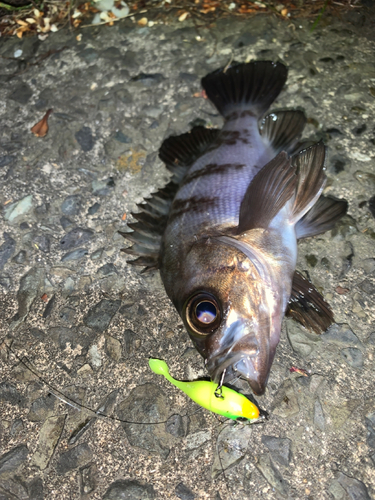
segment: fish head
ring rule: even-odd
[[[280,289],[288,289],[288,285],[284,287],[275,262],[255,249],[232,238],[223,237],[216,239],[208,239],[195,243],[188,253],[182,269],[178,296],[174,302],[182,318],[194,345],[206,360],[206,368],[215,382],[227,382],[237,377],[246,379],[256,395],[264,393],[280,335],[282,321],[285,308],[285,299]]]

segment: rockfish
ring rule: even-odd
[[[295,270],[297,258],[297,240],[328,231],[347,210],[347,202],[321,196],[326,180],[324,171],[325,147],[322,142],[308,147],[298,141],[306,122],[305,114],[297,109],[269,113],[260,124],[261,118],[281,91],[287,78],[287,68],[279,62],[256,61],[249,63],[235,63],[228,67],[212,72],[202,79],[202,86],[207,96],[224,118],[222,130],[195,127],[188,133],[167,138],[161,146],[159,155],[173,175],[167,186],[139,205],[140,213],[132,214],[138,222],[127,224],[135,232],[122,234],[135,244],[126,253],[139,256],[132,264],[146,266],[146,270],[159,268],[166,291],[178,311],[195,346],[205,360],[206,367],[213,381],[223,383],[238,377],[246,379],[256,395],[264,393],[279,339],[283,317],[288,314],[319,334],[333,322],[333,312],[314,286],[302,275]]]

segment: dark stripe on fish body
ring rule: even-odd
[[[179,217],[189,212],[198,213],[204,213],[210,208],[215,207],[216,203],[220,198],[218,197],[202,197],[194,196],[188,199],[176,199],[173,204],[168,223],[169,224],[174,220]]]
[[[236,110],[226,116],[226,122],[236,120],[240,118],[249,117],[247,116],[253,117],[257,117],[257,115],[253,112],[250,110]]]
[[[247,145],[251,145],[248,135],[248,130],[246,129],[244,130],[223,130],[220,134],[216,142],[215,143],[216,147],[222,145],[236,145],[238,141]]]
[[[202,168],[198,170],[193,171],[186,176],[180,186],[186,186],[191,182],[201,177],[219,174],[223,174],[232,169],[236,170],[240,170],[246,166],[245,164],[233,164],[229,163],[225,164],[217,164],[211,163],[213,164],[208,164]]]

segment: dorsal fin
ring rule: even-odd
[[[262,121],[260,131],[263,138],[266,139],[275,152],[278,153],[284,150],[291,153],[304,129],[306,122],[306,116],[302,111],[296,110],[288,110],[284,111],[275,111],[266,116]]]
[[[202,126],[196,126],[189,132],[176,136],[171,136],[164,140],[159,151],[159,158],[166,164],[166,168],[175,174],[174,181],[178,183],[182,180],[191,164],[200,156],[204,153],[207,148],[217,137],[219,133],[219,129],[208,129]]]
[[[207,96],[210,100],[224,117],[228,117],[233,111],[244,110],[250,110],[254,115],[259,117],[263,115],[281,91],[285,83],[288,70],[282,63],[269,61],[254,61],[247,63],[241,63],[233,62],[231,66],[219,69],[202,78],[201,83],[205,91]]]
[[[134,231],[130,233],[119,232],[123,237],[133,242],[131,247],[121,250],[130,255],[139,256],[139,258],[128,262],[133,265],[147,266],[142,272],[159,268],[160,262],[160,252],[161,242],[168,220],[171,205],[181,182],[190,166],[207,148],[216,138],[220,132],[216,129],[207,129],[201,126],[197,126],[187,133],[177,136],[171,136],[163,142],[159,151],[159,156],[166,166],[174,175],[172,179],[165,187],[160,189],[150,197],[146,198],[144,203],[136,204],[141,212],[131,213],[138,222],[128,223],[128,227]]]
[[[150,197],[146,199],[146,203],[136,205],[142,210],[138,213],[131,213],[137,222],[128,224],[128,227],[134,231],[130,233],[120,232],[123,237],[133,242],[131,247],[122,249],[122,251],[130,255],[139,256],[136,260],[128,261],[131,265],[142,266],[146,266],[142,272],[159,268],[159,258],[161,241],[168,219],[170,206],[174,198],[179,186],[176,182],[170,181],[165,187],[160,189]]]

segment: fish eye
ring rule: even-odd
[[[185,311],[186,320],[191,329],[197,333],[202,335],[206,335],[217,329],[221,321],[221,309],[217,300],[214,296],[208,293],[198,293],[189,299],[186,306]]]
[[[198,304],[197,305],[195,309],[195,314],[198,321],[203,323],[205,324],[209,324],[213,322],[216,318],[217,314],[217,310],[215,305],[212,303],[208,301],[203,301]]]

